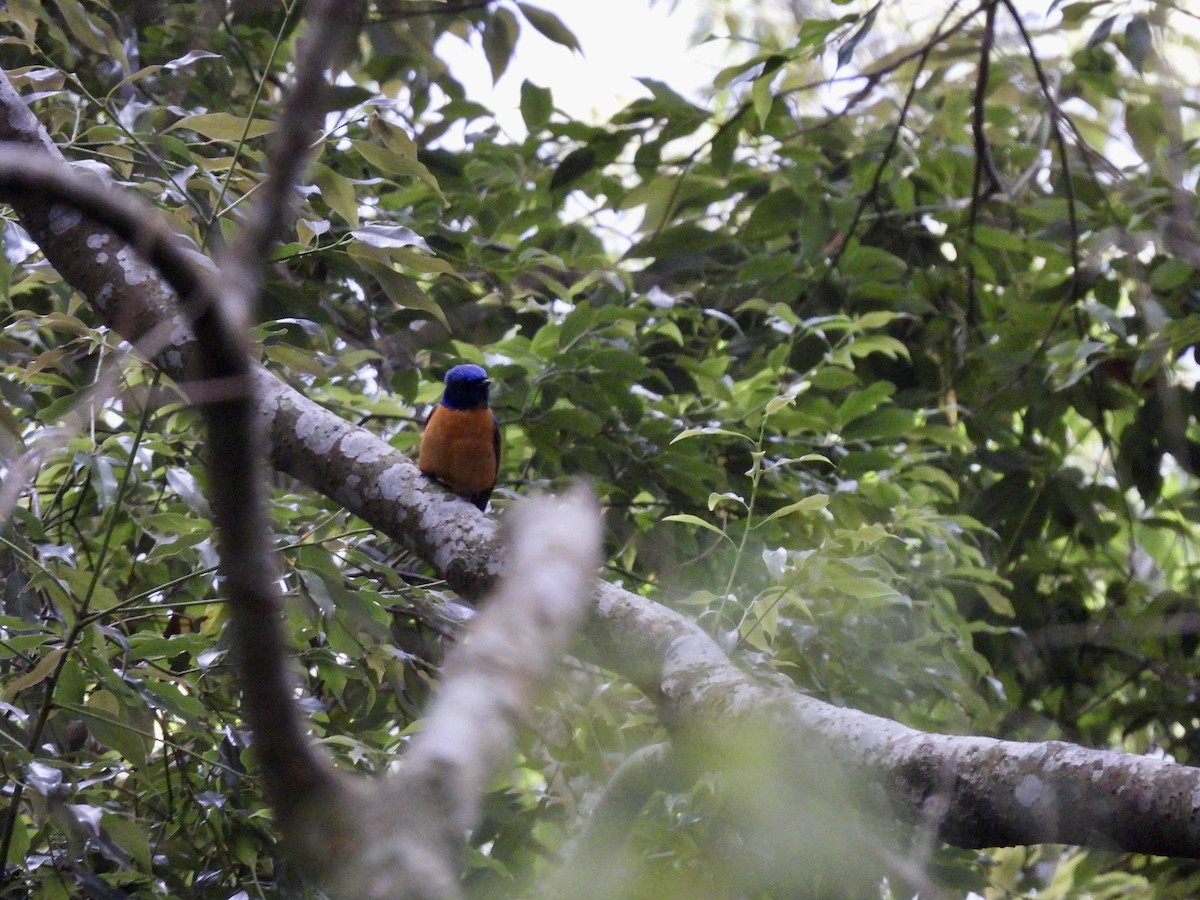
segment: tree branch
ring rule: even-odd
[[[115,191],[80,174],[64,162],[29,148],[9,145],[0,150],[0,194],[15,204],[60,204],[59,221],[81,214],[103,223],[150,262],[182,299],[191,316],[196,347],[192,354],[202,379],[187,386],[189,395],[199,403],[207,421],[212,508],[221,539],[221,570],[230,599],[232,646],[241,677],[245,709],[265,775],[268,796],[285,826],[301,798],[322,794],[332,777],[332,767],[308,736],[293,701],[296,683],[289,670],[288,642],[279,617],[281,606],[270,544],[271,529],[267,518],[259,424],[255,417],[255,401],[247,335],[225,316],[220,282],[204,258],[170,228],[163,216],[125,192]]]
[[[443,666],[442,685],[405,757],[404,770],[384,784],[358,781],[350,831],[341,837],[364,852],[328,859],[330,871],[323,873],[323,884],[336,897],[452,898],[462,896],[459,882],[466,835],[479,824],[482,794],[512,753],[517,728],[533,704],[535,693],[564,654],[568,642],[584,617],[600,560],[600,514],[588,490],[577,487],[560,501],[548,498],[523,501],[505,518],[509,566],[468,630],[467,639],[454,647]]]
[[[1200,857],[1200,827],[1190,798],[1200,795],[1200,770],[1157,759],[1092,750],[1061,743],[1029,744],[923,733],[888,720],[826,704],[790,690],[760,684],[740,671],[695,623],[655,603],[611,585],[602,585],[576,652],[623,675],[658,701],[663,720],[674,734],[717,747],[723,734],[751,734],[747,722],[767,720],[773,752],[780,758],[829,760],[829,770],[847,776],[836,783],[881,791],[895,817],[912,824],[935,823],[940,838],[963,847],[1062,841],[1164,855]],[[501,566],[493,522],[422,478],[411,461],[366,430],[351,425],[260,369],[254,371],[259,419],[270,432],[274,465],[334,500],[428,560],[465,597],[480,597]],[[110,232],[29,196],[19,199],[18,211],[28,230],[67,281],[83,292],[109,324],[145,327],[167,313],[168,287],[156,274],[135,262]],[[6,80],[0,80],[0,131],[44,147],[47,140]],[[195,352],[186,334],[160,357],[169,367]]]

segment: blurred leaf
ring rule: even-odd
[[[517,3],[518,7],[528,22],[539,32],[548,39],[569,49],[576,52],[583,52],[576,37],[561,21],[558,16],[553,13],[526,3]]]
[[[550,89],[538,86],[525,79],[521,84],[520,103],[520,109],[523,120],[527,129],[533,133],[544,127],[548,122],[553,112],[553,103]]]
[[[817,511],[826,508],[829,503],[829,497],[825,495],[813,495],[787,505],[771,513],[763,522],[767,522],[796,513]]]
[[[1087,42],[1087,47],[1091,48],[1105,41],[1110,35],[1117,16],[1113,15],[1106,18],[1094,29]]]
[[[840,68],[848,63],[853,56],[855,49],[870,32],[874,25],[877,14],[882,4],[882,0],[879,1],[867,13],[863,18],[860,25],[855,31],[839,48],[837,56],[837,67]]]
[[[1142,73],[1145,62],[1154,47],[1150,25],[1143,16],[1136,15],[1131,18],[1126,27],[1123,51],[1137,72]]]
[[[269,120],[256,119],[248,120],[232,114],[220,112],[188,115],[176,121],[165,129],[164,133],[182,129],[187,129],[214,140],[229,142],[239,142],[242,138],[253,139],[275,131],[276,124]]]
[[[513,13],[504,7],[499,7],[493,12],[486,25],[483,36],[483,48],[491,70],[493,83],[498,82],[510,63],[519,33],[519,25]]]
[[[694,515],[688,514],[674,514],[663,517],[662,521],[667,522],[676,522],[699,527],[729,539],[721,529],[714,525]]]

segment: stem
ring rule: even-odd
[[[725,607],[731,594],[750,533],[755,526],[753,516],[759,486],[763,472],[762,465],[767,417],[764,415],[758,438],[752,451],[753,464],[750,471],[751,481],[751,488],[746,505],[747,513],[742,536],[738,544],[725,589],[722,595],[718,618],[718,623],[723,619]]]

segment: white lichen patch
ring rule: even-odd
[[[383,471],[378,478],[378,486],[380,495],[384,500],[397,501],[411,485],[411,474],[409,465],[402,463],[395,463]]]
[[[102,232],[96,232],[89,235],[86,240],[86,244],[89,249],[98,250],[104,247],[110,242],[111,238],[109,234]]]
[[[308,410],[301,414],[296,423],[296,435],[315,455],[324,456],[333,448],[340,436],[340,421],[332,417],[324,411]]]
[[[172,326],[169,342],[170,346],[181,347],[190,342],[193,336],[188,322],[182,316],[173,316],[171,320]]]
[[[1042,779],[1032,774],[1026,774],[1017,785],[1014,794],[1015,798],[1022,806],[1031,807],[1037,804],[1042,800],[1045,788]]]
[[[392,448],[381,440],[366,432],[360,431],[353,431],[343,438],[340,445],[340,450],[346,457],[364,463],[371,463],[385,456]]]
[[[149,280],[149,274],[138,257],[136,251],[129,247],[124,247],[115,254],[117,260],[125,274],[126,283],[131,286],[139,285]]]

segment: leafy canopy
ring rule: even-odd
[[[523,140],[506,138],[483,96],[470,96],[438,56],[446,41],[475,35],[497,80],[532,31],[573,50],[586,41],[549,10],[505,0],[492,4],[378,4],[340,78],[294,226],[268,275],[258,331],[264,363],[325,405],[411,451],[443,370],[460,359],[488,366],[506,445],[498,502],[586,475],[607,506],[607,577],[690,612],[746,664],[822,697],[932,729],[1165,752],[1196,762],[1194,581],[1197,289],[1194,112],[1163,59],[1193,59],[1195,42],[1166,24],[1193,16],[1164,2],[1144,15],[1110,2],[1057,4],[1034,39],[1001,3],[987,39],[987,10],[956,5],[904,39],[891,6],[838,3],[785,30],[730,10],[714,29],[748,36],[703,102],[657,80],[608,122],[579,121],[556,106],[553,85],[522,84]],[[223,897],[250,883],[266,896],[283,889],[226,666],[195,413],[42,263],[10,216],[0,271],[0,438],[10,459],[36,450],[40,464],[1,534],[4,772],[23,781],[29,805],[8,805],[10,890],[47,898],[105,886],[141,896]],[[219,249],[255,188],[299,28],[295,5],[36,1],[6,5],[1,62],[66,155],[155,202],[201,247]],[[281,480],[272,507],[291,602],[287,612],[317,734],[351,768],[386,771],[426,694],[451,609],[437,581],[330,502]],[[544,711],[477,837],[470,878],[478,890],[505,892],[550,870],[581,805],[629,752],[663,735],[646,700],[587,671],[575,671]],[[1108,857],[1028,848],[982,857],[944,852],[946,885],[1060,895],[1101,884],[1196,886],[1162,863]],[[718,803],[701,785],[693,795],[664,794],[634,836],[647,893],[720,883]],[[845,88],[826,109],[816,100],[831,71]]]

